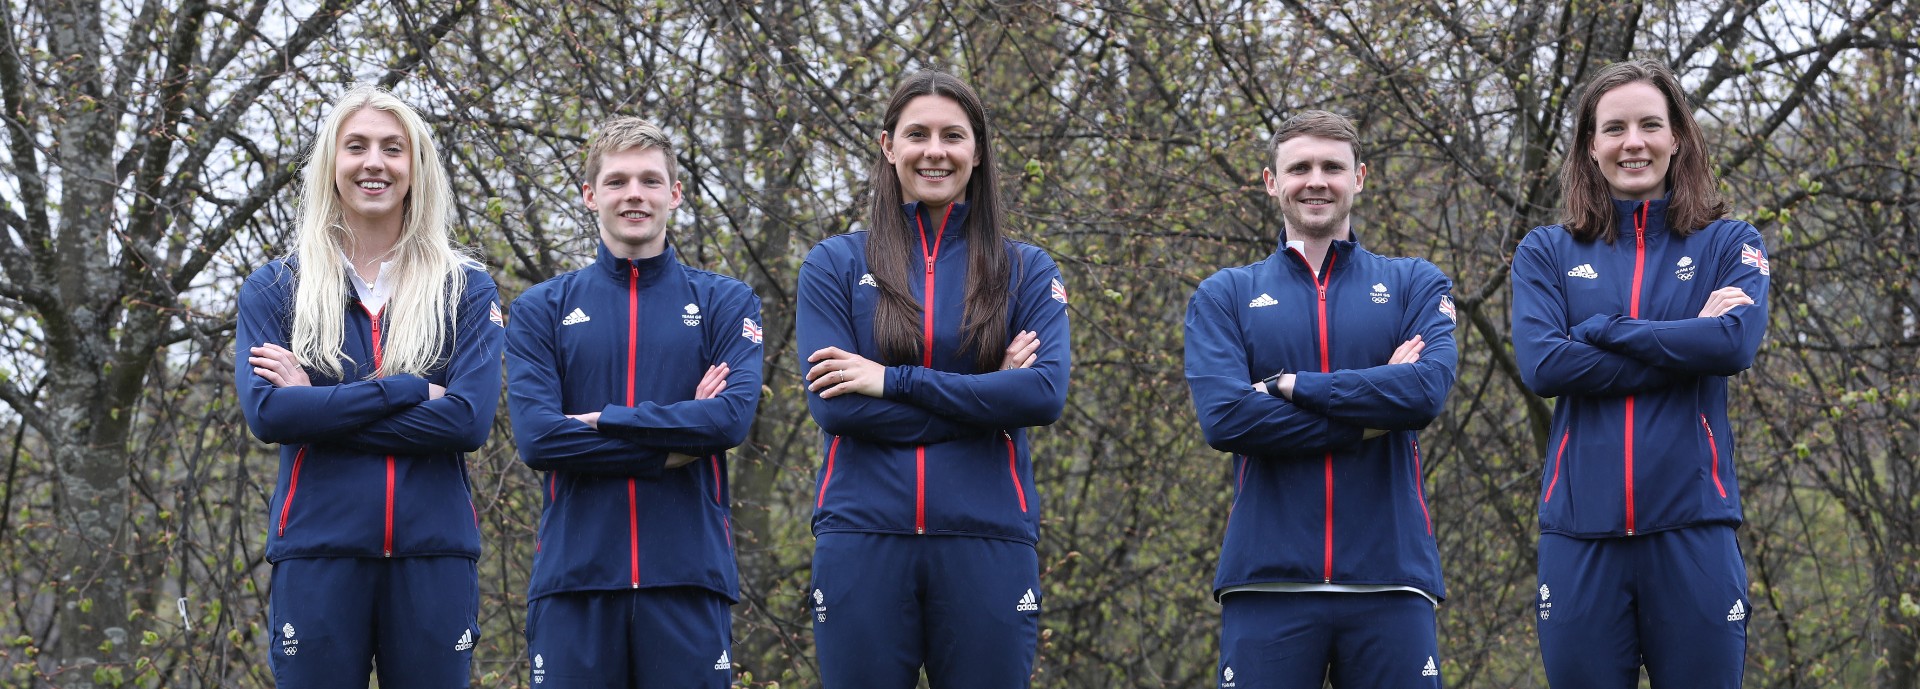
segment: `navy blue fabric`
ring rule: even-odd
[[[502,336],[495,284],[477,264],[468,264],[444,363],[424,377],[402,375],[374,378],[373,319],[349,290],[342,347],[344,376],[337,380],[307,369],[312,386],[277,388],[251,371],[247,350],[267,342],[290,348],[296,269],[283,258],[256,270],[241,286],[236,315],[235,381],[242,410],[253,434],[262,441],[281,444],[278,477],[269,506],[267,557],[272,563],[299,557],[389,557],[456,555],[476,560],[480,554],[479,530],[465,470],[464,453],[477,450],[487,439],[499,401]],[[429,382],[447,388],[443,398],[428,401]],[[391,493],[388,486],[389,456],[393,474]]]
[[[1742,521],[1732,428],[1727,415],[1727,378],[1750,367],[1767,328],[1769,272],[1760,235],[1750,224],[1721,219],[1684,238],[1668,230],[1666,200],[1614,203],[1621,234],[1615,243],[1577,241],[1562,225],[1536,228],[1519,245],[1512,264],[1513,301],[1512,338],[1523,381],[1538,395],[1557,398],[1541,487],[1541,532],[1580,537],[1610,537],[1711,524],[1738,524]],[[1712,291],[1738,285],[1756,302],[1715,318],[1697,318]],[[1638,313],[1632,313],[1636,270],[1639,274]],[[1635,216],[1644,217],[1644,226],[1636,237]]]
[[[726,451],[745,441],[763,387],[759,298],[739,280],[682,265],[671,248],[659,256],[635,261],[615,257],[602,245],[594,265],[541,282],[513,302],[507,337],[508,402],[519,455],[529,468],[548,473],[541,479],[545,499],[529,593],[529,600],[560,592],[694,585],[737,601],[738,579],[731,534]],[[696,386],[709,366],[724,362],[731,368],[724,390],[712,399],[693,400]],[[663,469],[670,453],[694,455],[698,460],[675,469]],[[599,430],[564,415],[600,412]]]
[[[732,681],[730,600],[711,591],[694,587],[656,587],[625,591],[556,593],[529,602],[527,621],[529,682],[540,689],[725,689]]]
[[[274,565],[269,592],[268,654],[276,685],[283,689],[347,689],[367,686],[370,670],[377,670],[382,689],[441,689],[467,686],[474,645],[479,642],[477,564],[466,557],[412,557],[404,558],[291,558]]]
[[[912,689],[924,668],[932,689],[1002,689],[1028,686],[1036,653],[1042,600],[1036,550],[1030,545],[1004,539],[962,537],[925,538],[906,535],[833,532],[818,536],[813,562],[812,594],[806,601],[814,629],[823,688]]]
[[[1185,322],[1185,371],[1200,424],[1210,447],[1233,454],[1234,497],[1213,590],[1254,583],[1291,582],[1408,586],[1445,598],[1438,553],[1423,492],[1417,433],[1437,417],[1452,386],[1457,359],[1449,281],[1433,264],[1421,259],[1380,257],[1349,241],[1332,242],[1319,283],[1300,252],[1286,248],[1253,265],[1223,269],[1203,282],[1192,297]],[[1298,376],[1291,401],[1255,390],[1251,384],[1283,370]],[[1394,349],[1417,334],[1426,344],[1418,362],[1387,366]],[[1324,285],[1326,352],[1321,348],[1321,281]],[[1362,441],[1368,428],[1391,432]]]
[[[1538,563],[1540,587],[1534,604],[1539,642],[1549,684],[1556,689],[1631,689],[1637,686],[1643,663],[1653,689],[1737,689],[1743,680],[1747,622],[1753,608],[1746,595],[1748,581],[1733,527],[1724,524],[1663,531],[1635,538],[1583,539],[1551,534],[1541,535]]]
[[[1438,689],[1442,687],[1434,605],[1424,597],[1405,591],[1376,593],[1296,593],[1234,592],[1221,597],[1223,625],[1218,685],[1222,689],[1320,689],[1329,678],[1334,689]]]
[[[1051,425],[1064,410],[1070,367],[1067,297],[1055,264],[1043,250],[1025,243],[1006,242],[1012,266],[1009,338],[1023,329],[1037,332],[1040,343],[1036,361],[1029,369],[977,372],[971,355],[960,351],[968,255],[963,229],[966,207],[955,203],[944,225],[908,203],[909,228],[922,225],[937,234],[932,366],[900,365],[888,367],[883,399],[850,393],[830,399],[807,393],[808,410],[822,430],[823,464],[817,480],[813,533],[854,532],[977,536],[1037,543],[1040,501],[1035,490],[1026,427]],[[874,342],[873,313],[880,294],[866,265],[866,231],[827,238],[812,249],[801,268],[797,293],[796,337],[802,374],[813,365],[804,361],[813,352],[831,345],[884,363]],[[910,269],[909,290],[924,306],[926,298],[922,271]],[[917,267],[923,260],[917,235],[911,259]],[[924,449],[924,484],[918,467]]]

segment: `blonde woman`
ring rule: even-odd
[[[416,111],[385,91],[364,87],[352,90],[336,102],[317,135],[305,172],[301,217],[293,251],[254,272],[242,286],[238,303],[235,380],[243,410],[255,437],[281,446],[280,469],[269,508],[267,559],[273,564],[268,655],[278,687],[364,687],[376,666],[382,688],[466,686],[476,637],[478,525],[466,478],[464,454],[484,444],[499,400],[503,324],[495,286],[479,264],[463,256],[449,241],[450,188],[429,130]]]

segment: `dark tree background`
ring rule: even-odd
[[[1920,687],[1920,192],[1920,10],[1895,0],[1517,3],[1446,0],[1336,4],[1254,0],[615,3],[542,0],[325,0],[294,5],[266,0],[0,0],[0,453],[0,686],[266,687],[264,519],[275,454],[247,434],[231,395],[231,291],[243,275],[288,248],[301,159],[327,102],[355,81],[387,84],[430,116],[458,189],[458,238],[483,252],[508,297],[591,256],[592,218],[577,199],[578,151],[592,122],[619,112],[657,119],[677,137],[688,197],[673,232],[687,261],[748,280],[766,301],[768,393],[733,470],[743,584],[733,657],[743,686],[817,685],[802,594],[808,578],[810,493],[820,448],[802,400],[792,336],[792,287],[800,257],[816,240],[859,227],[883,97],[906,70],[935,65],[963,75],[990,101],[1015,236],[1049,249],[1068,275],[1077,367],[1066,417],[1036,436],[1045,608],[1036,687],[1193,687],[1213,684],[1219,611],[1208,594],[1230,489],[1225,456],[1202,443],[1180,371],[1185,298],[1212,271],[1271,253],[1280,219],[1258,184],[1270,127],[1301,107],[1333,108],[1361,121],[1372,176],[1356,204],[1356,228],[1375,252],[1427,256],[1454,277],[1462,364],[1448,411],[1424,434],[1428,493],[1452,596],[1440,610],[1443,672],[1453,687],[1543,687],[1530,616],[1537,491],[1549,405],[1522,387],[1508,344],[1507,259],[1529,228],[1554,221],[1573,90],[1600,65],[1630,56],[1666,61],[1690,89],[1736,215],[1762,228],[1775,272],[1771,334],[1754,368],[1734,382],[1734,417],[1748,523],[1740,532],[1752,579],[1748,687]],[[517,462],[504,415],[472,465],[487,547],[476,685],[524,686],[523,599],[540,499],[535,476]]]

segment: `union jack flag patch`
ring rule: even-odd
[[[1057,278],[1053,278],[1051,285],[1051,297],[1055,300],[1063,304],[1068,304],[1068,299],[1067,292],[1062,282]]]
[[[1742,244],[1741,263],[1757,267],[1763,276],[1770,275],[1770,263],[1760,250],[1750,245]]]
[[[1440,313],[1446,316],[1451,321],[1457,321],[1456,314],[1456,310],[1453,301],[1448,295],[1442,295],[1440,300],[1438,309]]]
[[[757,344],[763,343],[763,332],[761,326],[756,323],[750,318],[743,318],[743,325],[741,336]]]
[[[497,301],[491,302],[489,314],[490,320],[500,327],[505,326],[503,313]]]

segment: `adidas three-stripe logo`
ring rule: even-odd
[[[1248,303],[1250,308],[1255,308],[1273,306],[1279,303],[1267,293],[1263,293]]]
[[[1727,621],[1744,621],[1747,615],[1747,611],[1742,601],[1737,599],[1727,614]]]
[[[1029,588],[1019,600],[1016,606],[1017,611],[1024,612],[1037,611],[1039,608],[1035,595]]]
[[[1567,272],[1567,276],[1589,279],[1598,279],[1598,274],[1590,264],[1582,264]]]
[[[561,323],[563,325],[573,325],[591,320],[580,308],[576,308],[564,318]]]

